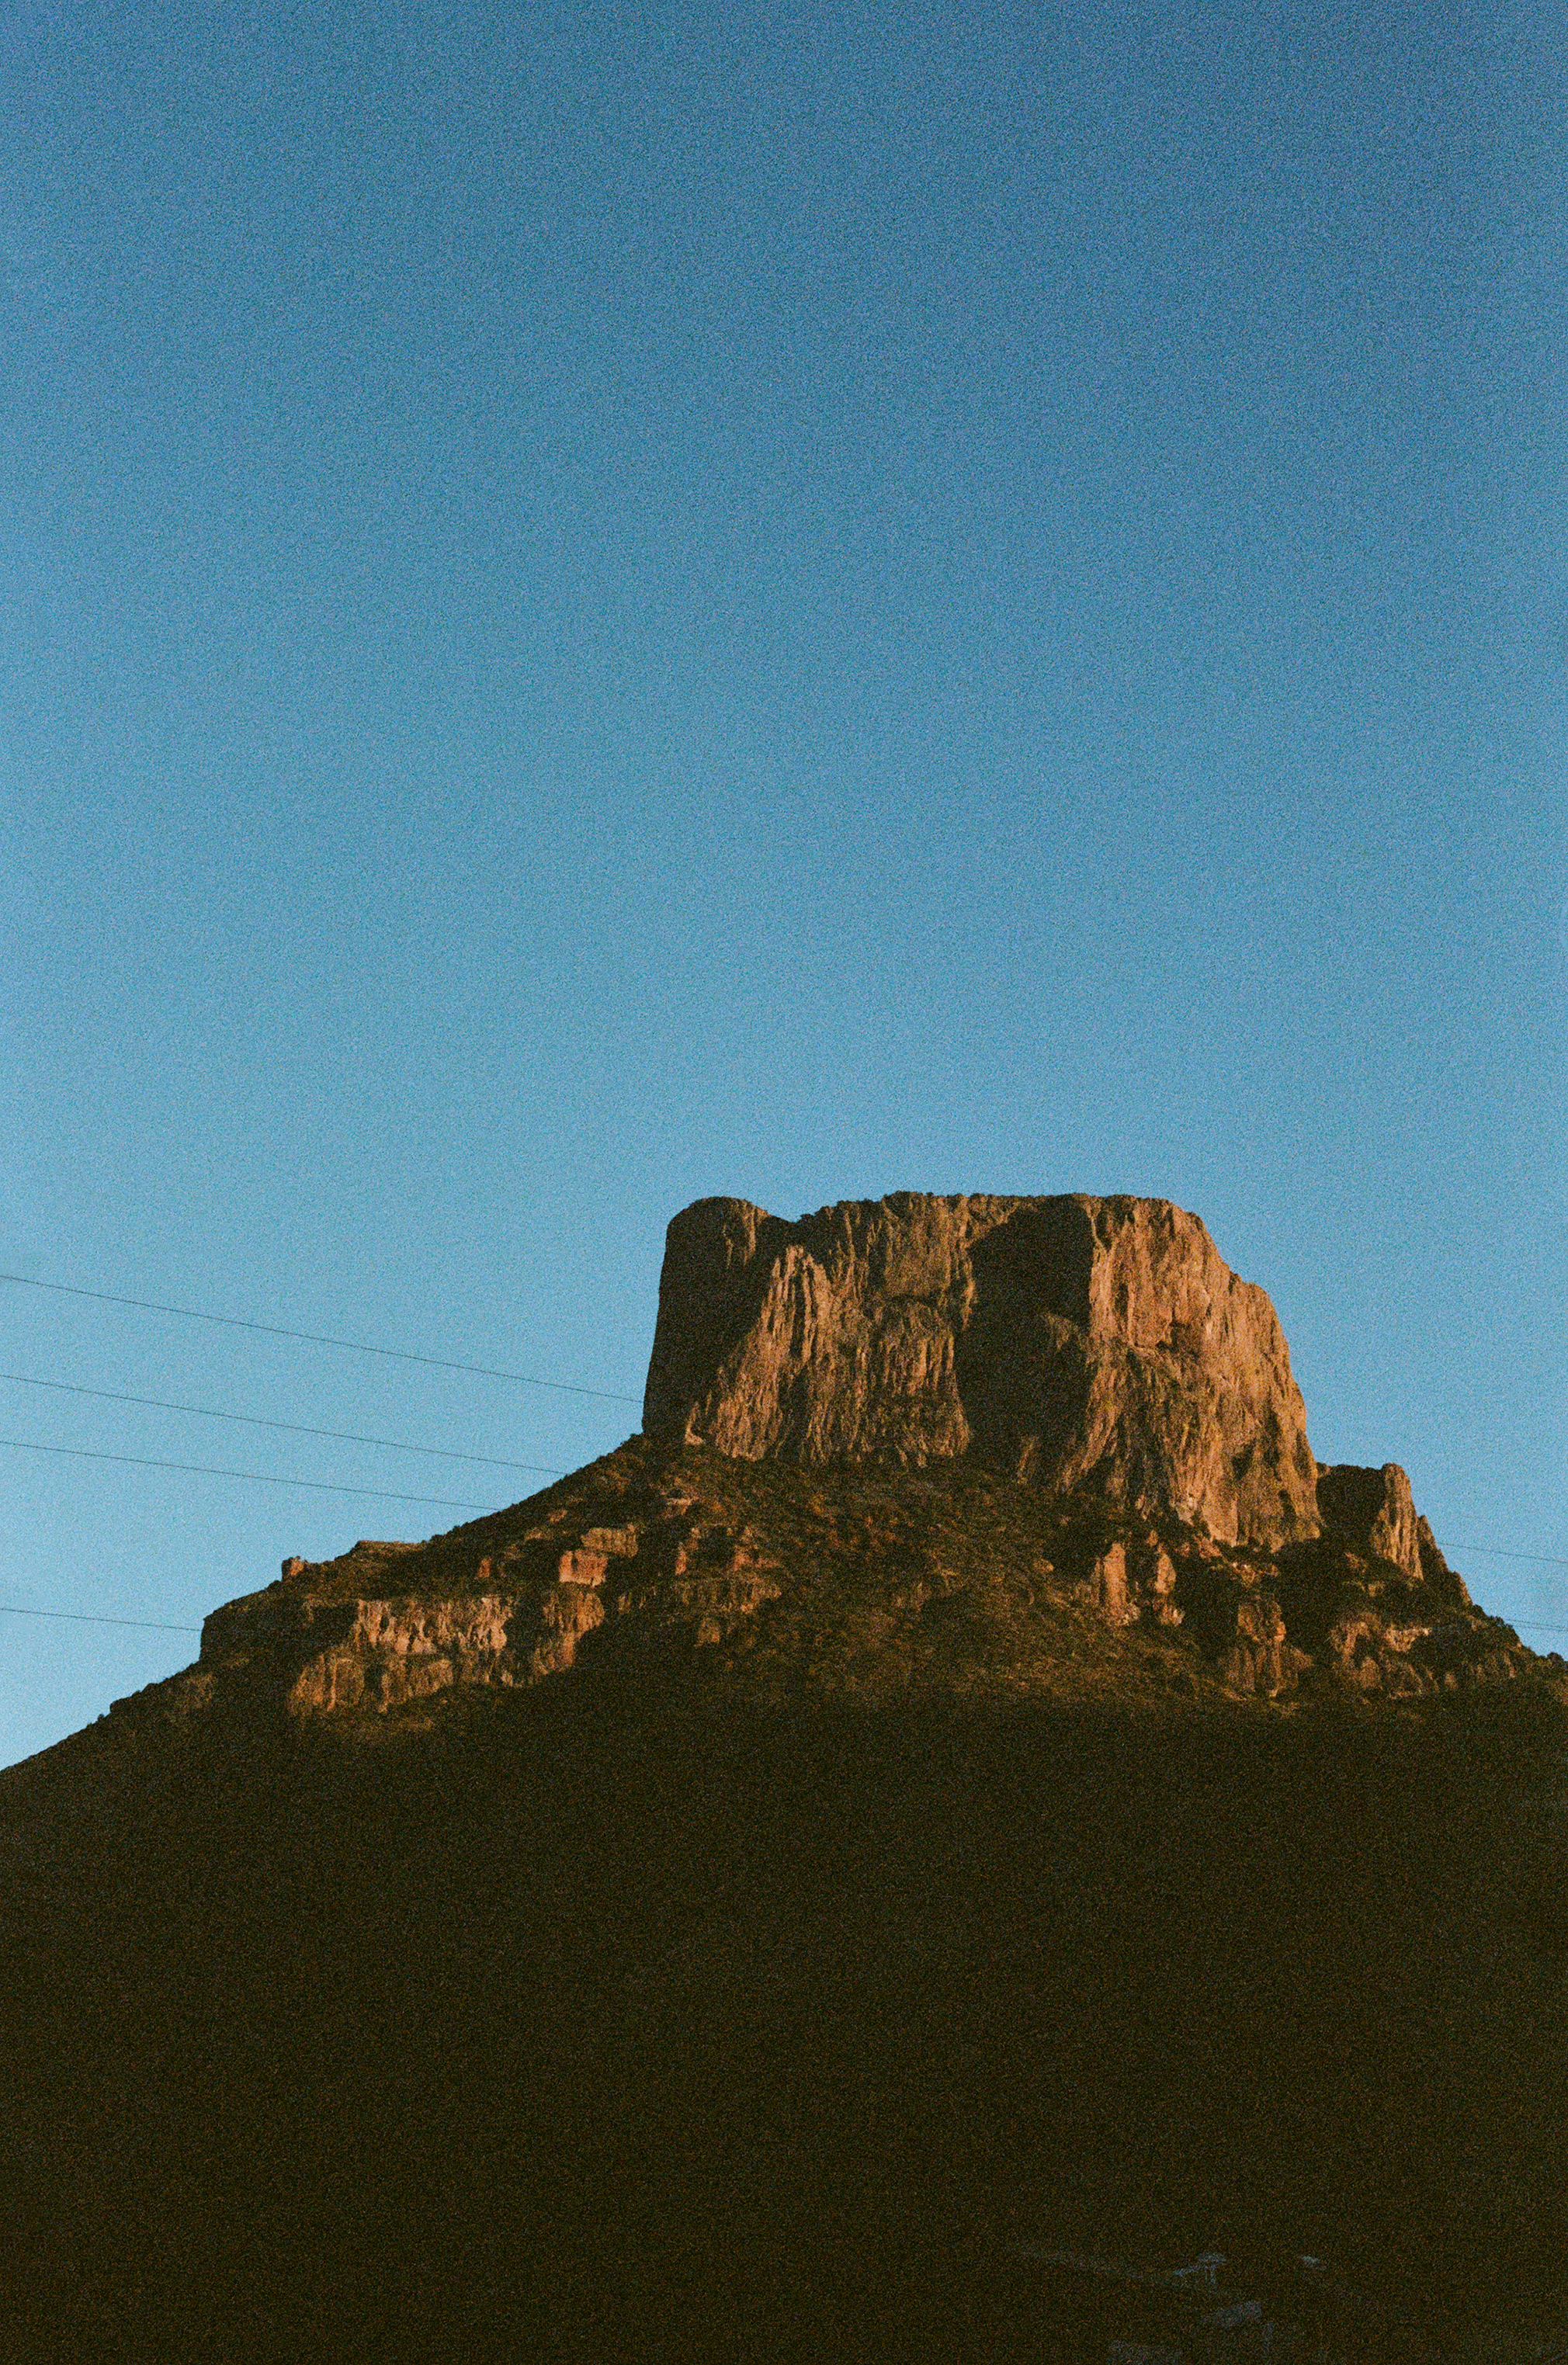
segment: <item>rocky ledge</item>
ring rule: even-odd
[[[535,1499],[418,1546],[364,1541],[329,1563],[289,1561],[274,1584],[209,1616],[197,1668],[155,1691],[162,1709],[183,1716],[220,1698],[301,1721],[356,1722],[431,1708],[442,1695],[519,1689],[580,1671],[665,1676],[675,1668],[774,1698],[830,1690],[885,1700],[913,1694],[1000,1692],[1159,1702],[1338,1693],[1407,1700],[1562,1668],[1526,1651],[1511,1630],[1475,1608],[1462,1579],[1417,1526],[1415,1569],[1392,1557],[1409,1489],[1400,1469],[1324,1472],[1323,1491],[1342,1522],[1269,1552],[1174,1520],[1129,1524],[1092,1499],[1051,1497],[963,1463],[917,1470],[846,1464],[816,1471],[634,1440]]]
[[[719,1642],[780,1589],[748,1535],[737,1536],[677,1489],[636,1488],[637,1518],[605,1525],[591,1515],[601,1490],[621,1508],[628,1491],[612,1456],[564,1502],[546,1496],[422,1545],[362,1541],[338,1559],[316,1564],[290,1557],[274,1585],[212,1612],[203,1625],[200,1668],[262,1686],[294,1716],[397,1709],[456,1687],[530,1685],[573,1667],[582,1641],[610,1621],[649,1636],[678,1633],[695,1645]],[[592,1485],[601,1469],[609,1486]]]

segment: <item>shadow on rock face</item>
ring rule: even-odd
[[[1084,1208],[1070,1200],[1022,1207],[976,1240],[972,1250],[973,1296],[969,1317],[957,1340],[956,1367],[958,1392],[977,1455],[1006,1473],[1049,1485],[1057,1481],[1085,1427],[1090,1398],[1087,1328],[1094,1234]]]
[[[1264,1293],[1230,1273],[1198,1219],[1164,1202],[1140,1199],[939,1197],[902,1193],[881,1202],[846,1203],[787,1225],[735,1201],[700,1202],[671,1223],[646,1401],[645,1431],[662,1442],[708,1443],[734,1455],[806,1463],[880,1459],[910,1467],[969,1453],[1047,1488],[1088,1484],[1110,1502],[1204,1522],[1218,1535],[1269,1542],[1316,1529],[1316,1469],[1281,1328]]]

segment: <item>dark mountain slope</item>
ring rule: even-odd
[[[984,1473],[800,1472],[635,1445],[519,1510],[516,1527],[612,1524],[641,1489],[704,1504],[724,1542],[689,1574],[794,1565],[799,1583],[721,1617],[710,1596],[591,1631],[570,1673],[521,1687],[456,1685],[385,1712],[286,1709],[292,1658],[246,1657],[174,1681],[2,1780],[6,2303],[20,2353],[630,2357],[989,2357],[1019,2353],[997,2315],[1005,2243],[1019,2236],[1140,2253],[1282,2245],[1322,2251],[1432,2319],[1467,2311],[1527,2331],[1560,2303],[1564,1929],[1556,1815],[1563,1735],[1556,1694],[1522,1656],[1515,1681],[1389,1703],[1326,1664],[1281,1704],[1226,1695],[1224,1661],[1176,1630],[1114,1627],[1063,1572],[1089,1530]],[[428,1548],[464,1560],[472,1536]]]

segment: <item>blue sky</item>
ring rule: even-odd
[[[640,1393],[666,1218],[699,1194],[734,1191],[786,1213],[890,1188],[1148,1191],[1189,1205],[1282,1311],[1321,1457],[1404,1461],[1443,1539],[1568,1557],[1564,1009],[1568,992],[1564,81],[1560,17],[1544,9],[598,10],[109,8],[0,10],[0,857],[6,883],[6,1271]],[[567,1467],[616,1441],[637,1408],[355,1357],[4,1285],[6,1372]],[[178,1623],[362,1534],[423,1533],[461,1513],[33,1454],[0,1449],[4,1600]],[[498,1503],[528,1480],[5,1383],[5,1437]],[[0,1617],[0,1760],[38,1748],[190,1655],[195,1638]],[[1568,1570],[1453,1551],[1485,1601],[1568,1626]]]

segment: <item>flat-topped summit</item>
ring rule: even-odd
[[[1199,1218],[1162,1200],[1119,1196],[939,1196],[902,1192],[879,1201],[844,1202],[790,1223],[734,1198],[697,1201],[669,1225],[643,1426],[656,1440],[712,1445],[732,1455],[812,1463],[849,1459],[914,1464],[969,1455],[1052,1492],[1083,1489],[1127,1514],[1170,1513],[1226,1541],[1274,1544],[1318,1531],[1317,1472],[1282,1330],[1265,1291],[1231,1272]]]
[[[1195,1216],[1149,1198],[898,1196],[831,1207],[791,1225],[736,1199],[700,1201],[670,1224],[642,1436],[536,1496],[419,1544],[364,1541],[329,1562],[287,1558],[277,1582],[208,1616],[198,1668],[156,1689],[159,1716],[265,1701],[297,1718],[425,1709],[440,1694],[521,1689],[565,1676],[704,1664],[761,1694],[825,1684],[899,1696],[950,1687],[1092,1692],[1106,1676],[1125,1691],[1284,1696],[1323,1681],[1401,1698],[1509,1679],[1529,1661],[1514,1635],[1474,1608],[1394,1465],[1326,1468],[1314,1459],[1282,1332],[1265,1293],[1230,1272]]]

